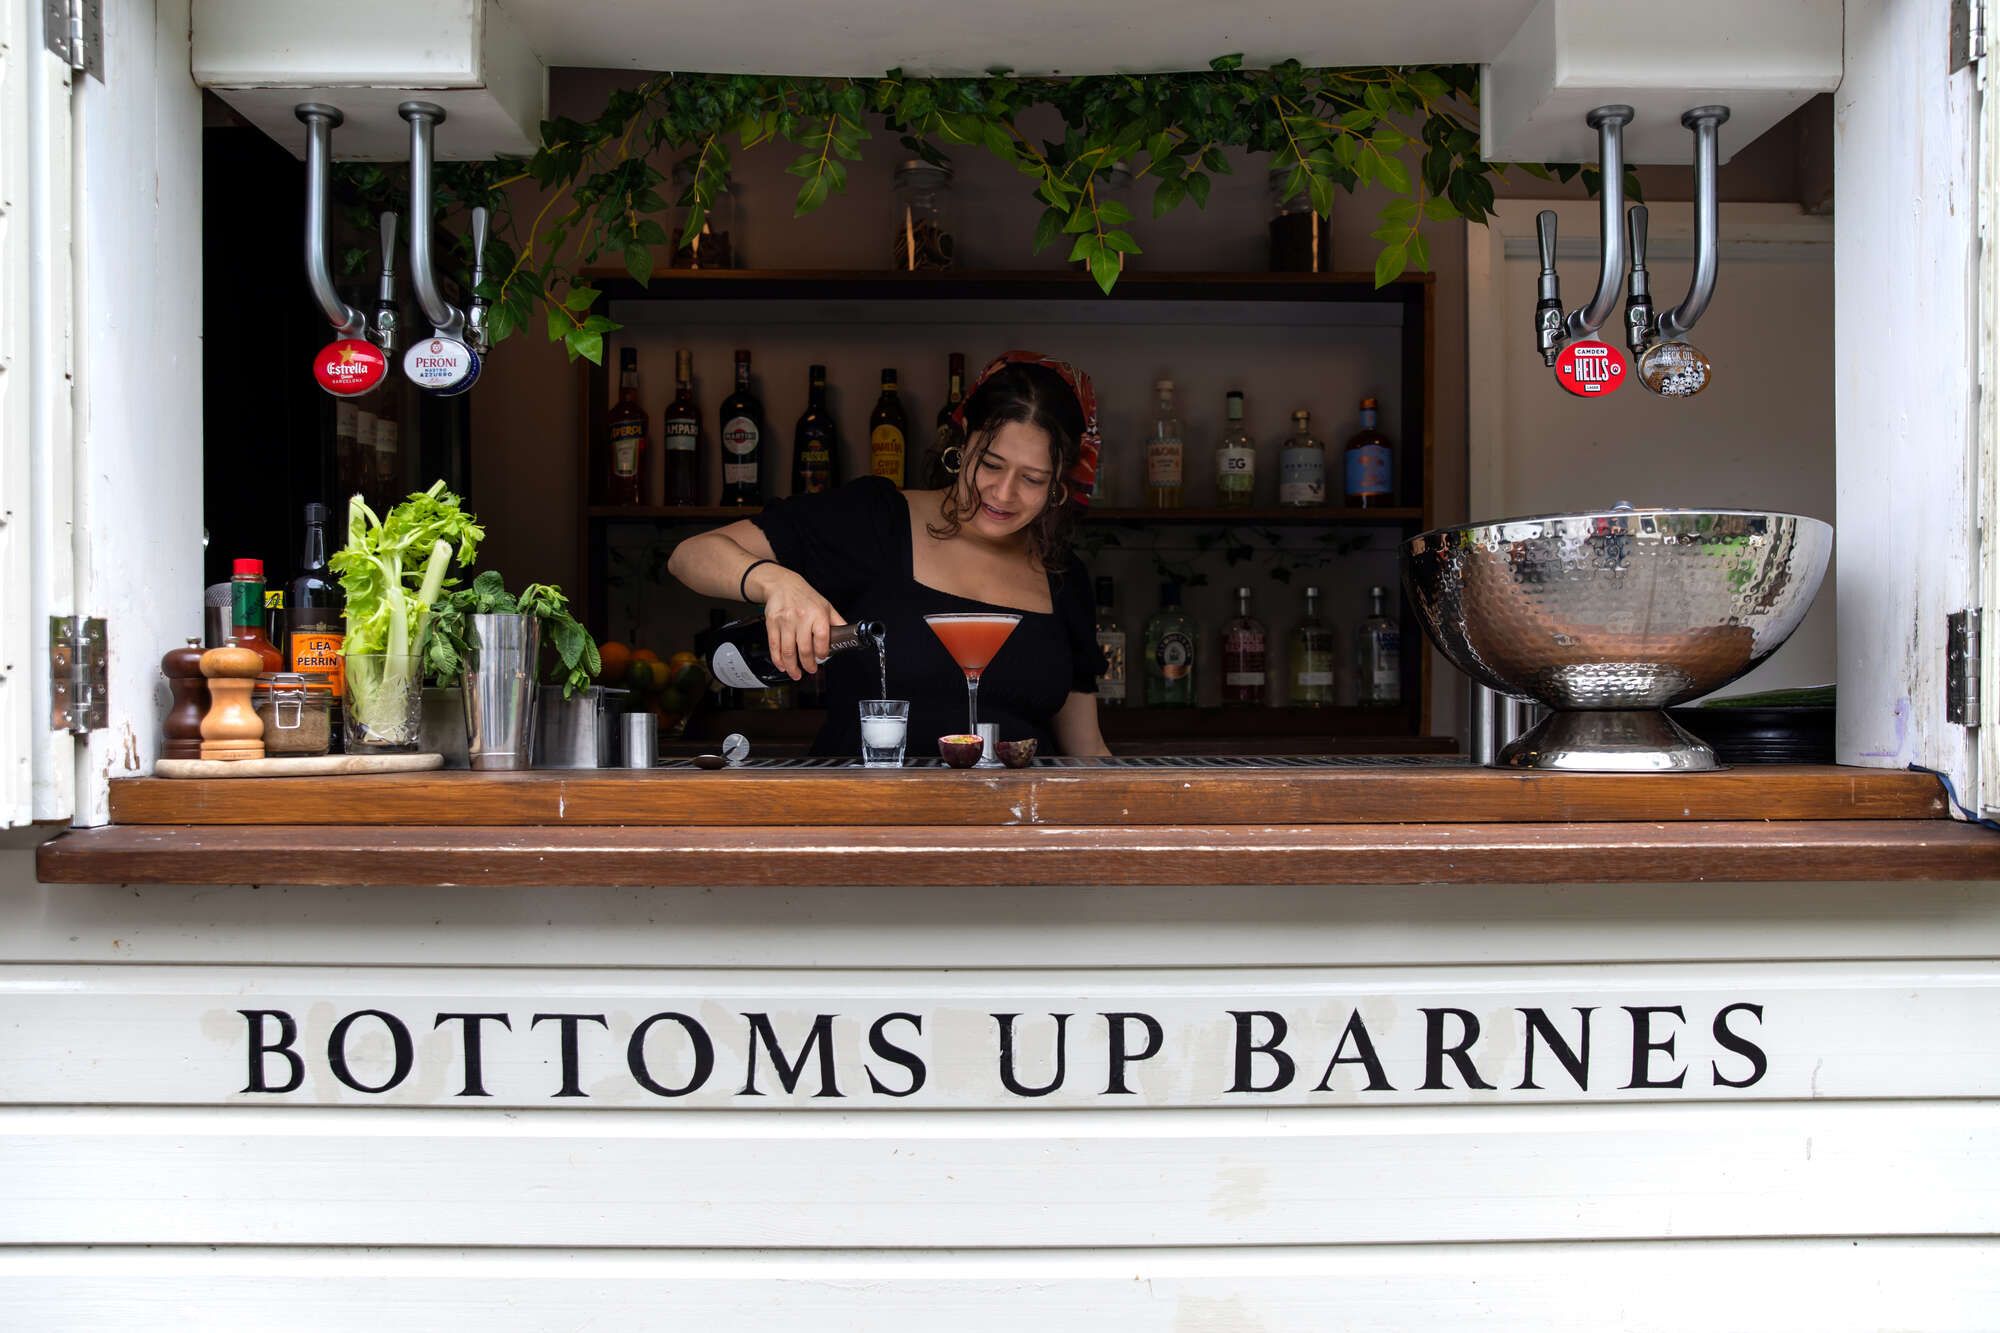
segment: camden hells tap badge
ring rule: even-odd
[[[434,333],[431,337],[418,339],[405,353],[404,368],[406,377],[419,387],[439,395],[452,395],[466,391],[478,378],[481,363],[476,351],[460,340]]]
[[[388,372],[387,358],[374,344],[361,339],[340,339],[321,349],[314,359],[314,374],[320,386],[332,395],[343,397],[355,397],[372,391],[382,383]]]
[[[1561,351],[1556,364],[1556,380],[1567,391],[1580,397],[1604,397],[1618,390],[1629,377],[1629,367],[1624,353],[1615,346],[1601,341],[1585,340],[1570,343]]]

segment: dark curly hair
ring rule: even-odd
[[[964,411],[966,434],[959,475],[967,478],[975,506],[980,500],[976,478],[978,463],[1000,427],[1011,422],[1032,425],[1049,435],[1054,488],[1069,486],[1068,476],[1077,462],[1086,421],[1076,396],[1062,376],[1045,366],[1019,362],[990,375],[966,400]],[[1067,566],[1079,506],[1069,503],[1056,503],[1052,500],[1026,529],[1032,556],[1044,570],[1059,572]],[[926,525],[931,536],[943,540],[957,535],[971,510],[961,510],[955,476],[944,474],[930,479],[945,490],[939,523]]]

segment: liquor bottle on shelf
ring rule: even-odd
[[[1185,449],[1182,428],[1174,403],[1174,382],[1168,378],[1156,382],[1156,411],[1148,439],[1146,459],[1147,497],[1146,507],[1152,509],[1179,509],[1183,503]]]
[[[708,629],[697,639],[696,652],[708,662],[711,674],[718,685],[748,691],[771,691],[793,685],[792,678],[777,668],[769,655],[768,634],[762,618],[735,621]],[[886,632],[878,622],[864,621],[831,627],[829,656],[859,649],[869,649],[879,654]]]
[[[870,415],[870,468],[873,475],[889,478],[898,488],[904,487],[907,446],[907,418],[898,393],[898,372],[892,368],[882,370],[881,393]]]
[[[1195,703],[1196,678],[1195,673],[1196,642],[1194,622],[1181,607],[1180,584],[1170,581],[1160,585],[1160,609],[1147,621],[1144,641],[1146,685],[1146,706],[1151,707],[1189,707]]]
[[[674,506],[693,506],[701,504],[701,429],[699,412],[693,393],[691,353],[687,348],[676,351],[676,394],[662,416],[662,447],[664,492],[661,503]]]
[[[1267,641],[1266,627],[1251,612],[1251,588],[1239,586],[1235,591],[1238,614],[1225,628],[1222,641],[1223,676],[1221,701],[1226,705],[1260,706],[1265,702]]]
[[[627,347],[620,350],[620,394],[618,402],[607,415],[607,471],[604,500],[607,505],[639,505],[642,501],[641,467],[646,448],[648,415],[641,405],[636,348]]]
[[[1344,481],[1346,505],[1363,508],[1384,506],[1393,503],[1393,454],[1389,440],[1377,428],[1377,399],[1370,397],[1361,399],[1359,413],[1359,431],[1347,442],[1344,458]]]
[[[1357,703],[1365,707],[1392,707],[1401,703],[1402,695],[1399,625],[1386,613],[1387,589],[1381,585],[1370,588],[1371,614],[1355,629]]]
[[[1097,681],[1097,693],[1100,704],[1107,707],[1124,707],[1127,694],[1127,636],[1116,619],[1114,582],[1108,575],[1095,578],[1095,638],[1102,658]]]
[[[1325,499],[1325,452],[1323,446],[1310,432],[1310,414],[1305,409],[1293,412],[1294,431],[1285,443],[1280,459],[1280,480],[1279,501],[1281,505],[1304,507],[1322,505]]]
[[[750,353],[746,348],[735,351],[735,389],[720,407],[722,466],[722,504],[726,506],[760,506],[764,499],[762,467],[765,421],[763,405],[752,391],[750,376]]]
[[[940,488],[949,486],[951,477],[944,467],[944,458],[949,450],[963,448],[964,434],[952,417],[964,397],[965,362],[964,353],[954,352],[949,355],[947,400],[938,413],[933,443],[925,459],[920,478],[923,487]]]
[[[1244,426],[1245,413],[1243,392],[1232,390],[1226,395],[1226,422],[1215,453],[1216,504],[1223,508],[1248,508],[1254,503],[1256,479],[1256,454],[1254,441]]]
[[[809,394],[807,407],[795,426],[792,483],[792,495],[816,494],[830,490],[839,484],[839,458],[840,448],[837,425],[827,406],[827,374],[825,365],[812,365],[809,370]]]
[[[1290,682],[1289,701],[1293,707],[1314,708],[1328,707],[1336,703],[1334,631],[1319,617],[1319,588],[1310,586],[1305,589],[1305,612],[1292,633],[1288,665]]]

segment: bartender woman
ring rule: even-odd
[[[984,368],[960,408],[964,446],[946,451],[944,489],[901,491],[885,478],[865,477],[831,491],[775,502],[753,518],[687,539],[673,551],[668,570],[698,594],[761,603],[773,661],[796,680],[826,655],[832,625],[868,620],[886,625],[889,697],[909,700],[908,754],[935,755],[939,736],[962,733],[967,713],[964,674],[922,618],[929,613],[1019,612],[1021,621],[981,676],[980,721],[997,724],[1001,740],[1036,738],[1042,754],[1104,755],[1094,688],[1098,667],[1090,581],[1069,547],[1096,473],[1099,444],[1094,395],[1089,379],[1071,366],[1030,352],[1009,352]],[[864,649],[826,660],[827,719],[812,748],[815,755],[859,754],[858,701],[879,696],[877,664]]]

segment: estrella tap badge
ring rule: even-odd
[[[419,339],[405,353],[404,368],[406,377],[420,388],[441,395],[451,395],[468,390],[479,375],[480,361],[476,352],[464,342],[439,334]]]
[[[1628,367],[1624,353],[1611,344],[1594,340],[1572,342],[1564,348],[1557,359],[1556,375],[1559,384],[1570,393],[1582,397],[1602,397],[1618,390],[1628,377]]]
[[[355,397],[373,390],[381,384],[388,372],[387,358],[373,343],[358,339],[340,339],[327,345],[317,353],[314,362],[315,378],[325,391],[340,397]]]

